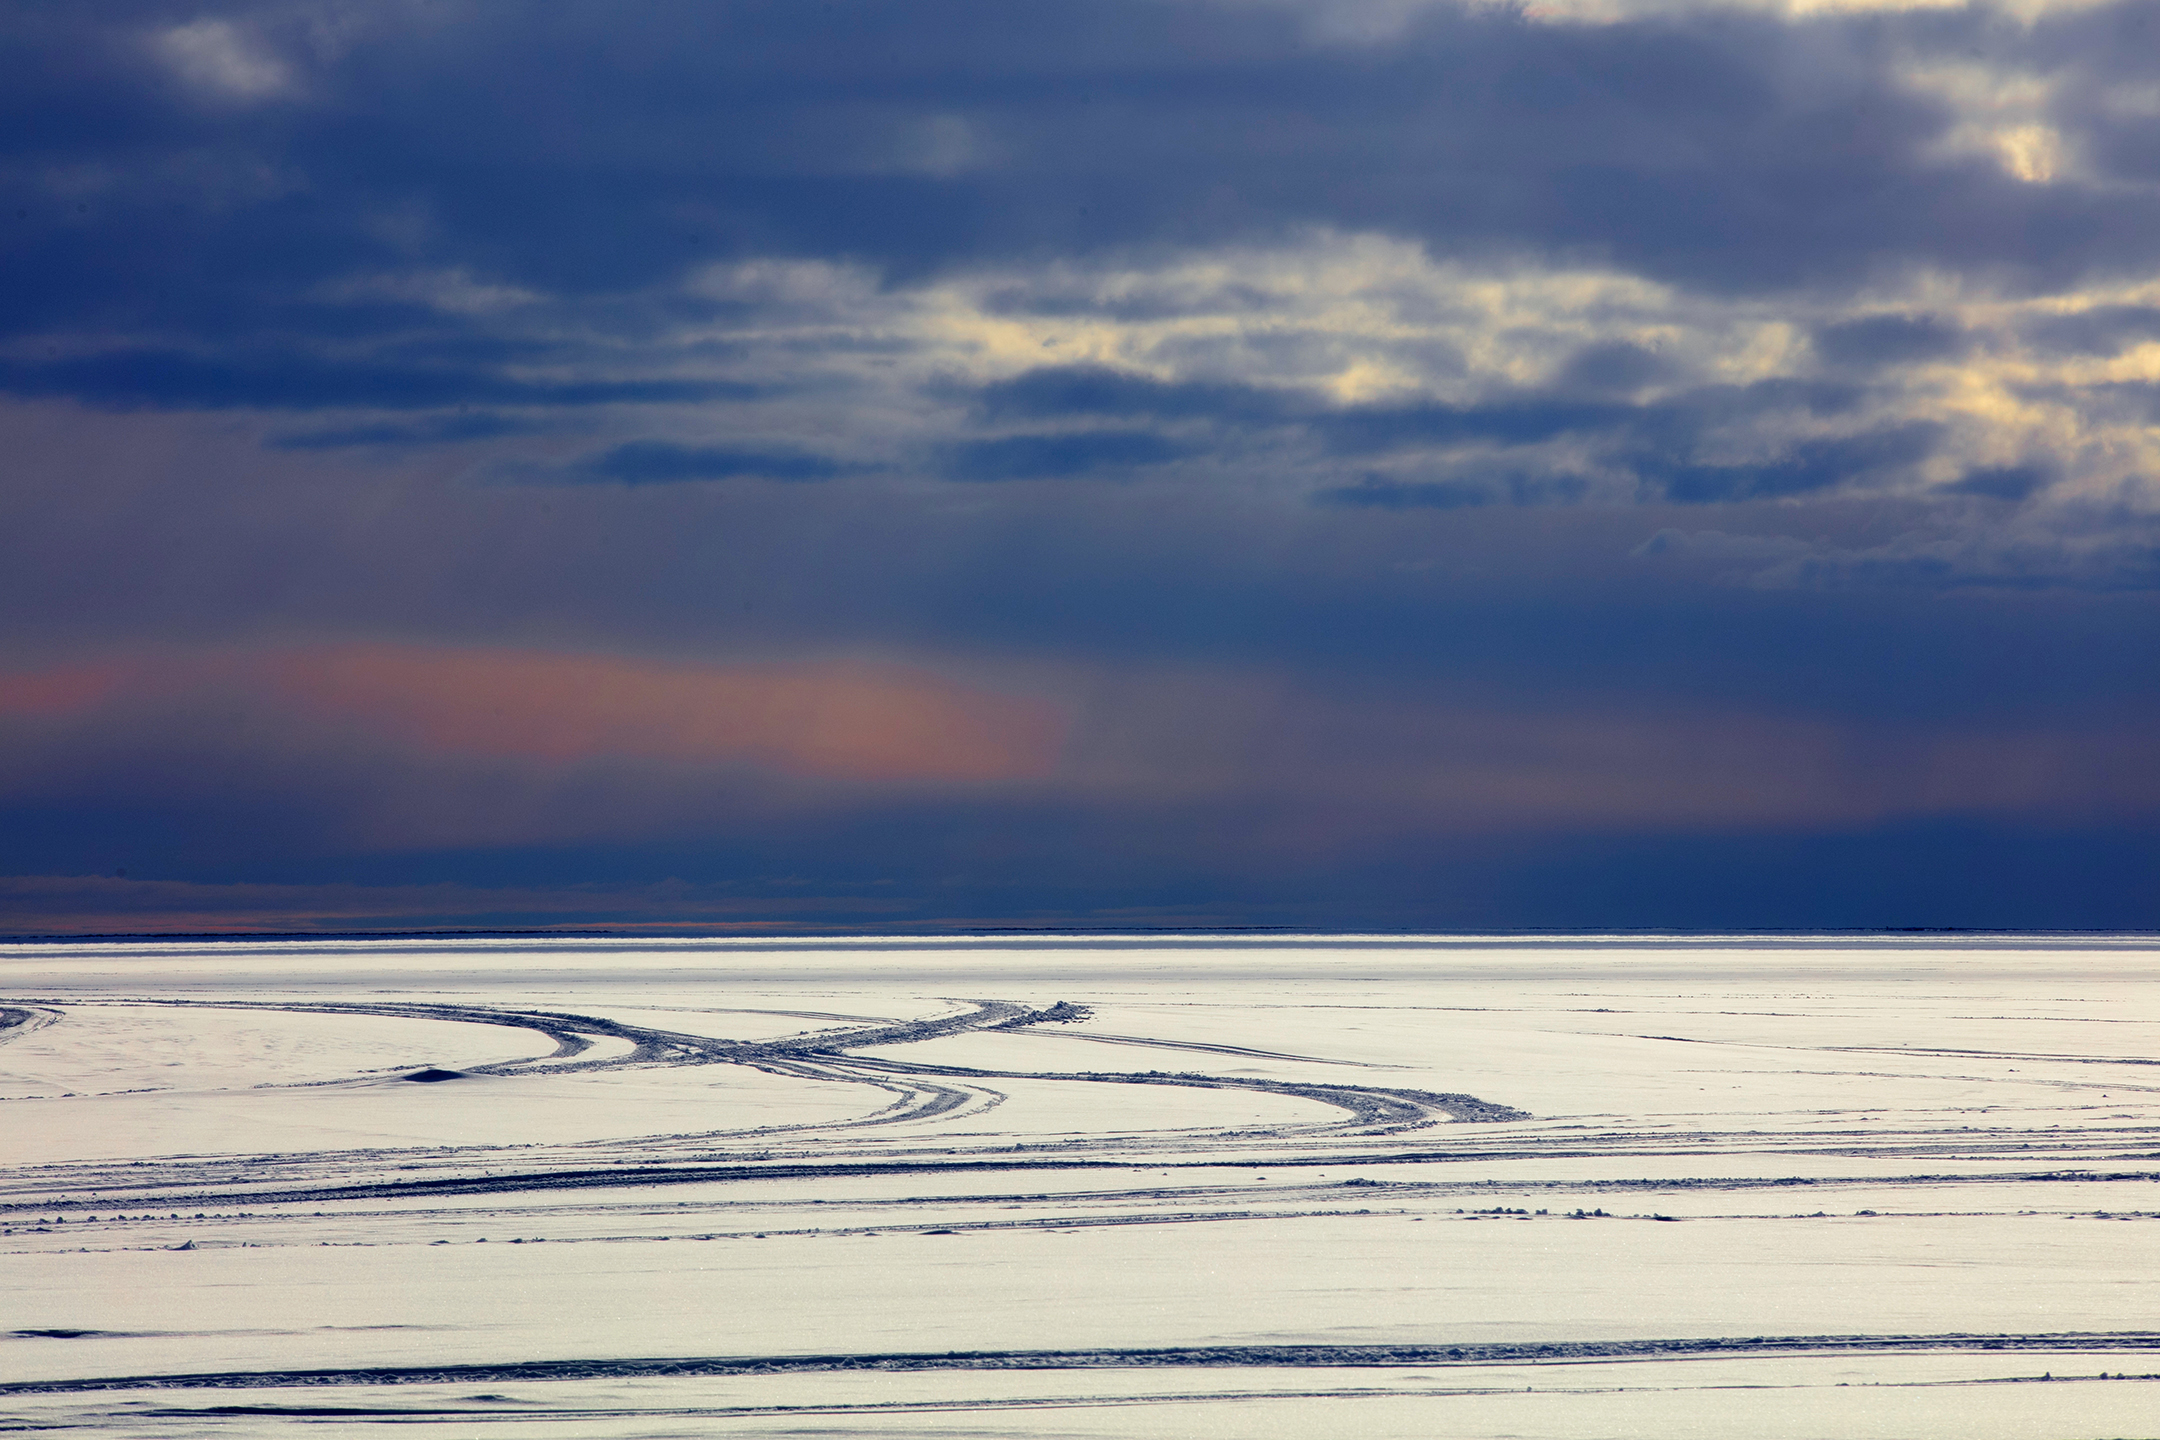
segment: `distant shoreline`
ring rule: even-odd
[[[1990,936],[2020,938],[2073,937],[2160,937],[2160,929],[2108,927],[2015,928],[1940,926],[1865,927],[1635,928],[1630,927],[1323,930],[1296,926],[927,926],[923,928],[806,929],[645,925],[576,927],[373,929],[285,931],[132,931],[0,933],[0,944],[47,944],[168,941],[213,942],[493,939],[709,940],[827,942],[905,941],[925,943],[983,938],[1128,939],[1156,937],[1223,938],[1260,937],[1334,943],[1398,944],[1432,940],[1751,938]]]

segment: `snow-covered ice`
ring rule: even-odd
[[[445,1435],[1432,1436],[2049,1436],[2153,1434],[2160,1407],[2160,1014],[2152,937],[1517,937],[401,940],[0,944],[0,1424],[162,1437],[402,1424]]]

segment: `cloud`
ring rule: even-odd
[[[1403,834],[1789,829],[1878,823],[1917,816],[1974,815],[2160,817],[2160,743],[2136,725],[2096,725],[2072,731],[1951,727],[1931,732],[1893,723],[1856,727],[1804,715],[1762,713],[1705,703],[1678,710],[1604,703],[1588,714],[1565,707],[1530,710],[1384,692],[1331,693],[1262,676],[1202,672],[1158,675],[1109,689],[1076,724],[1073,771],[1097,795],[1130,795],[1136,804],[1168,806],[1214,794],[1271,804],[1289,845],[1308,827],[1339,837]],[[1709,535],[1682,542],[1756,562],[1809,548],[1790,542]]]
[[[908,907],[890,899],[848,894],[749,897],[678,883],[641,886],[489,887],[450,883],[401,885],[224,883],[132,880],[115,875],[0,876],[0,930],[17,934],[317,934],[405,929],[482,930],[507,926],[532,929],[689,929],[706,932],[818,929],[889,922]]]
[[[1061,729],[1055,710],[1039,702],[994,696],[904,670],[843,666],[723,667],[657,664],[623,659],[490,651],[433,653],[379,646],[272,660],[268,668],[282,694],[318,715],[361,724],[427,750],[513,756],[560,764],[606,755],[767,766],[786,773],[876,782],[991,782],[1041,776],[1055,764]]]
[[[1273,392],[1254,386],[1190,381],[1173,382],[1097,364],[1035,367],[981,387],[974,397],[982,413],[992,421],[1090,416],[1149,417],[1161,419],[1201,419],[1264,424],[1284,420],[1314,407],[1311,396]]]
[[[1816,350],[1834,364],[1865,367],[1943,360],[1958,356],[1970,342],[1960,326],[1935,316],[1875,315],[1820,327],[1813,337]]]
[[[2160,339],[2160,305],[2103,305],[2065,313],[2043,314],[2028,322],[2023,331],[2031,340],[2047,349],[2082,354],[2113,355],[2133,344]]]
[[[847,258],[898,277],[1041,256],[1100,256],[1148,246],[1263,244],[1307,226],[1394,236],[1453,257],[1599,255],[1629,271],[1712,293],[1762,293],[1911,269],[1998,271],[2056,283],[2149,263],[2156,203],[2140,186],[2142,120],[2103,106],[2055,106],[2065,146],[2093,156],[2090,181],[2022,184],[1994,163],[1942,151],[1968,100],[1917,78],[1936,60],[1995,75],[2045,69],[2061,94],[2110,88],[2139,10],[2126,2],[2005,27],[1986,8],[1916,16],[1658,15],[1591,27],[1546,25],[1494,6],[1425,5],[1385,45],[1322,45],[1270,8],[1121,3],[1035,6],[1023,22],[982,0],[925,4],[869,4],[836,36],[817,11],[763,13],[753,29],[731,5],[689,19],[669,7],[560,4],[550,25],[512,34],[484,11],[384,10],[326,55],[309,87],[337,98],[337,119],[262,126],[248,112],[163,114],[88,24],[23,35],[22,68],[65,66],[81,78],[63,115],[21,133],[36,176],[92,153],[107,166],[106,213],[154,214],[165,173],[185,156],[211,156],[235,172],[296,176],[297,189],[175,231],[169,220],[133,240],[114,232],[48,271],[47,297],[95,314],[116,297],[91,283],[124,254],[237,299],[260,297],[264,263],[314,284],[378,272],[422,251],[427,273],[471,275],[485,293],[615,297],[715,260]],[[165,32],[162,52],[205,94],[269,97],[291,72],[242,17],[208,13]]]
[[[1479,406],[1417,405],[1350,408],[1321,417],[1315,426],[1334,454],[1361,455],[1469,440],[1494,441],[1511,445],[1528,445],[1583,431],[1609,431],[1626,425],[1640,413],[1630,407],[1540,397]]]
[[[162,31],[155,39],[156,48],[180,77],[205,94],[227,101],[251,102],[293,95],[297,88],[290,66],[267,51],[260,41],[229,20],[206,17]]]
[[[835,897],[883,879],[938,913],[1256,913],[1300,883],[1417,912],[1437,872],[1514,845],[1496,887],[1602,835],[1600,893],[1690,893],[1659,865],[1706,866],[1772,832],[1893,856],[1886,826],[1929,826],[1937,874],[1993,826],[2044,858],[2047,826],[2130,827],[2092,845],[2141,856],[2160,588],[2160,148],[2151,3],[1942,7],[1742,0],[1562,0],[1525,9],[1458,3],[865,0],[837,27],[819,6],[558,3],[533,25],[482,7],[207,4],[13,8],[0,23],[0,231],[20,284],[0,288],[0,729],[0,868],[91,873],[125,840],[176,881],[454,875],[477,890],[679,875],[825,875]]]
[[[1726,502],[1823,490],[1910,466],[1926,458],[1941,441],[1940,427],[1915,421],[1851,435],[1771,441],[1777,451],[1754,463],[1703,464],[1702,454],[1732,423],[1791,411],[1816,417],[1852,408],[1855,391],[1826,383],[1771,379],[1748,386],[1683,389],[1643,403],[1579,398],[1586,392],[1633,391],[1672,373],[1665,360],[1636,346],[1616,343],[1586,347],[1562,364],[1552,387],[1466,405],[1423,403],[1334,406],[1315,395],[1212,383],[1171,383],[1099,367],[1036,368],[978,390],[977,405],[987,417],[1100,416],[1212,422],[1218,438],[1266,431],[1277,446],[1310,435],[1326,453],[1343,457],[1462,450],[1480,476],[1413,481],[1372,476],[1355,487],[1322,490],[1323,503],[1391,507],[1577,503],[1596,492],[1576,455],[1545,460],[1546,472],[1491,479],[1493,445],[1509,453],[1567,438],[1594,445],[1609,465],[1650,490],[1682,503]],[[1055,447],[1084,445],[1091,431],[981,443],[969,452],[1043,466],[1025,473],[1062,473],[1082,467]],[[1197,442],[1156,432],[1125,430],[1100,442],[1118,464],[1149,454],[1170,458],[1199,451]],[[1604,499],[1627,499],[1627,490],[1605,486]],[[1514,469],[1535,469],[1539,460],[1514,458]]]
[[[302,354],[210,358],[169,350],[134,349],[40,362],[0,362],[0,391],[32,397],[60,396],[108,408],[250,409],[308,411],[344,408],[428,409],[461,404],[579,406],[679,402],[745,397],[757,393],[755,387],[733,382],[683,379],[527,380],[489,371],[328,360]]]
[[[108,663],[61,667],[41,672],[0,673],[0,718],[63,716],[84,712],[98,705],[126,682],[129,670],[121,665]]]
[[[405,424],[374,424],[278,433],[267,437],[264,443],[273,449],[304,451],[386,446],[412,447],[465,442],[544,432],[559,427],[560,421],[510,414],[458,413]]]
[[[2142,724],[1914,726],[1692,702],[1468,702],[1375,679],[1329,685],[1270,670],[1215,666],[1076,668],[1037,674],[1033,696],[957,684],[913,669],[858,665],[685,665],[557,653],[350,646],[140,663],[114,684],[106,671],[60,670],[10,676],[13,763],[0,776],[0,800],[17,805],[46,793],[224,809],[230,786],[300,797],[323,811],[311,824],[370,850],[704,836],[709,840],[846,832],[885,816],[965,803],[1019,835],[1076,810],[1113,829],[1194,823],[1211,814],[1268,816],[1265,827],[1214,842],[1265,863],[1408,836],[1793,829],[1951,815],[2160,818],[2160,752]],[[1709,534],[1661,536],[1646,554],[1699,554],[1755,566],[1813,557],[1805,542]],[[145,788],[140,758],[163,750],[167,777]]]
[[[1938,520],[1872,544],[1842,545],[1784,535],[1748,535],[1714,531],[1661,530],[1633,552],[1638,557],[1693,557],[1740,564],[1724,576],[1760,588],[1844,589],[1893,588],[1945,591],[2085,590],[2099,593],[2160,591],[2160,525],[2145,517],[2130,521],[2095,507],[2064,506],[2026,509],[2008,526]],[[1949,491],[1988,500],[2024,500],[2046,481],[2045,473],[2016,469],[1967,477]]]
[[[780,773],[870,783],[983,783],[1040,777],[1056,765],[1061,718],[1046,702],[985,693],[904,668],[845,664],[730,666],[660,663],[615,657],[492,649],[451,650],[378,645],[106,663],[0,676],[0,713],[45,718],[89,713],[117,697],[152,702],[209,690],[245,707],[282,711],[426,753],[506,758],[562,766],[609,757],[766,768]]]
[[[1667,359],[1640,345],[1624,341],[1603,341],[1585,347],[1569,358],[1556,378],[1557,389],[1598,394],[1625,394],[1635,392],[1672,375],[1673,367]]]
[[[1645,476],[1658,482],[1669,499],[1686,504],[1723,503],[1760,498],[1781,498],[1817,492],[1903,470],[1927,458],[1941,443],[1941,427],[1927,422],[1911,422],[1856,435],[1800,442],[1781,455],[1757,463],[1717,465],[1649,462],[1641,467]]]
[[[2021,501],[2046,488],[2056,476],[2045,466],[2028,465],[1979,468],[1968,472],[1957,481],[1942,488],[1949,493],[1973,495],[2002,500]]]
[[[1202,446],[1146,430],[1127,429],[1013,435],[954,445],[939,468],[949,478],[965,481],[999,481],[1056,478],[1109,472],[1123,476],[1138,468],[1165,464],[1200,453]]]

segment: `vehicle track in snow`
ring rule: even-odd
[[[114,1158],[0,1170],[12,1331],[0,1331],[0,1428],[213,1436],[299,1423],[432,1423],[460,1437],[519,1420],[582,1435],[887,1432],[886,1414],[953,1412],[930,1426],[1026,1435],[1112,1427],[1034,1410],[1160,1405],[1148,1433],[1193,1433],[1184,1403],[1518,1394],[1521,1434],[1553,1411],[1525,1389],[1637,1395],[1649,1405],[1876,1406],[2000,1408],[2142,1416],[2160,1382],[2148,1251],[2160,1224],[2160,1128],[2148,1105],[2154,1046],[2125,1031],[2137,992],[1898,990],[1895,1004],[1780,971],[1759,983],[1721,959],[1677,978],[1589,975],[1521,994],[1498,968],[1234,973],[999,968],[965,958],[910,974],[875,953],[824,975],[655,954],[588,977],[511,957],[492,971],[457,950],[438,969],[262,967],[265,989],[201,967],[11,980],[1,1010],[0,1057],[43,1093],[0,1111],[63,1157],[99,1153],[68,1127],[103,1127]],[[1203,1418],[1248,1433],[1348,1433],[1372,1413],[1349,1408],[1300,1429],[1269,1408]],[[951,997],[1057,993],[1101,998],[1101,1021],[1070,1005]],[[1459,1416],[1449,1400],[1409,1423],[1440,1434]],[[2086,1004],[2092,1041],[2046,1022]],[[1446,1085],[1532,1102],[1536,1119]],[[403,1084],[424,1063],[453,1084]],[[2079,1433],[2145,1434],[2114,1420]]]
[[[0,1395],[37,1395],[159,1389],[233,1389],[505,1383],[570,1380],[782,1375],[803,1373],[1148,1369],[1460,1367],[1599,1363],[1679,1359],[1940,1353],[1944,1352],[2073,1354],[2103,1352],[2160,1353],[2160,1330],[2114,1332],[1881,1334],[1390,1344],[1304,1344],[874,1353],[817,1355],[575,1359],[421,1366],[219,1371],[0,1383]]]
[[[916,1173],[934,1170],[1057,1168],[1154,1162],[1164,1150],[1389,1137],[1450,1121],[1497,1123],[1530,1119],[1524,1112],[1462,1094],[1188,1072],[1026,1071],[935,1065],[849,1052],[1087,1018],[1086,1008],[1062,1002],[1042,1010],[1001,1000],[975,1000],[957,1014],[844,1026],[759,1041],[727,1039],[561,1011],[413,1001],[256,1001],[118,997],[89,1003],[98,1008],[202,1008],[428,1020],[529,1030],[555,1042],[547,1056],[418,1072],[424,1080],[482,1077],[498,1080],[659,1067],[734,1065],[788,1078],[871,1087],[893,1097],[880,1109],[850,1119],[605,1139],[535,1148],[473,1145],[405,1152],[399,1169],[437,1172],[404,1178],[380,1174],[394,1150],[316,1152],[303,1156],[228,1156],[149,1164],[49,1166],[0,1178],[0,1214],[52,1207],[54,1190],[89,1192],[89,1204],[156,1206],[292,1203],[691,1183],[785,1176]],[[1308,1101],[1341,1112],[1335,1120],[1089,1137],[1021,1161],[1010,1144],[971,1148],[942,1144],[916,1165],[898,1157],[858,1164],[790,1165],[772,1150],[796,1142],[823,1144],[857,1133],[889,1134],[895,1126],[973,1116],[1005,1103],[1012,1082],[1157,1087],[1251,1092]],[[670,1165],[686,1149],[748,1139],[761,1148],[751,1165],[732,1155]],[[48,1023],[65,1017],[66,1001],[17,1002],[5,1011]],[[517,1172],[468,1173],[516,1149]],[[629,1045],[627,1053],[583,1058],[602,1039]],[[356,1084],[337,1080],[302,1082],[308,1087]]]

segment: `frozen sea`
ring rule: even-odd
[[[154,1437],[411,1433],[448,1436],[1427,1437],[2115,1437],[2160,1435],[2160,952],[2154,936],[1956,936],[346,940],[0,944],[0,1429]]]

